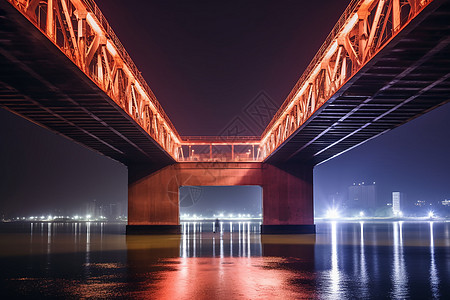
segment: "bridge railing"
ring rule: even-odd
[[[179,157],[179,161],[190,162],[256,162],[261,161],[259,147],[259,137],[248,136],[250,137],[239,136],[235,137],[227,136],[211,137],[213,136],[196,136],[194,137],[183,137],[181,154]]]
[[[100,88],[157,142],[161,147],[175,159],[179,159],[181,138],[131,58],[98,7],[93,0],[7,0],[46,36],[51,41]]]
[[[284,142],[288,139],[326,102],[332,98],[340,88],[370,60],[398,33],[428,5],[432,0],[353,0],[348,6],[294,87],[261,136],[261,159],[265,159]]]

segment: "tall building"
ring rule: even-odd
[[[392,192],[392,207],[394,215],[396,215],[400,214],[401,210],[401,206],[402,198],[404,198],[403,193],[399,192]]]
[[[90,218],[96,218],[99,214],[100,210],[96,200],[94,199],[86,204],[86,213],[87,217],[89,214]]]
[[[352,186],[348,187],[348,198],[345,204],[346,209],[350,209],[371,210],[376,208],[377,191],[375,182],[368,184],[362,182],[360,183],[354,183]]]
[[[100,211],[101,217],[103,217],[111,221],[116,220],[120,217],[126,214],[123,210],[123,205],[120,203],[108,203],[100,206]]]

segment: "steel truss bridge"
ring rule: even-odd
[[[146,164],[157,168],[177,162],[189,161],[254,162],[284,163],[295,162],[321,163],[418,116],[450,100],[450,3],[444,0],[352,0],[315,56],[261,136],[253,137],[181,137],[118,38],[93,0],[0,0],[0,106],[60,134],[127,165]]]

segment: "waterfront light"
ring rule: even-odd
[[[433,218],[434,216],[434,212],[433,211],[429,211],[428,214],[428,218]]]
[[[334,219],[339,218],[339,213],[337,209],[335,208],[330,208],[332,209],[328,209],[326,213],[326,217],[329,218]]]
[[[364,217],[365,215],[364,211],[360,211],[359,214],[360,217]]]

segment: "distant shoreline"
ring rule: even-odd
[[[406,222],[427,222],[431,221],[436,222],[450,222],[450,218],[421,218],[413,217],[391,218],[340,218],[336,219],[328,218],[315,218],[313,223],[330,222],[377,222],[381,223],[386,222],[397,222],[401,221]],[[39,223],[99,223],[120,224],[127,225],[127,221],[113,220],[110,221],[106,220],[72,220],[67,220],[4,220],[0,221],[1,224],[22,223],[24,224]],[[258,222],[262,223],[264,221],[261,219],[237,219],[232,220],[224,218],[225,219],[219,219],[220,222]],[[180,223],[193,222],[213,222],[216,220],[213,218],[209,219],[187,220],[180,220]]]

